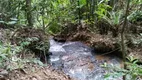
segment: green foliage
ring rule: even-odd
[[[112,8],[110,6],[106,4],[108,1],[109,0],[101,0],[97,6],[98,6],[97,10],[95,12],[98,16],[99,20],[100,19],[107,15],[108,11],[108,9]]]
[[[26,38],[22,40],[19,44],[20,44],[20,48],[21,47],[24,49],[30,49],[30,48],[39,50],[44,51],[46,51],[47,52],[49,45],[47,41],[39,41],[39,38],[35,37],[29,37],[31,38]]]
[[[111,71],[104,76],[106,80],[110,80],[112,78],[122,78],[123,75],[126,75],[127,80],[137,80],[141,75],[142,77],[142,66],[137,64],[138,60],[131,56],[130,55],[127,59],[130,61],[125,63],[127,64],[127,69],[124,69],[119,67],[115,65],[110,64],[112,65],[110,65],[106,64],[102,66],[109,70],[111,69]]]
[[[87,5],[86,4],[86,0],[79,0],[80,7],[81,6]]]
[[[17,53],[21,51],[20,47],[12,45],[9,43],[7,44],[1,44],[0,47],[0,52],[1,50],[0,55],[0,68],[4,68],[8,65],[13,61],[15,60],[14,57],[15,57]]]
[[[108,11],[109,15],[107,16],[102,17],[108,22],[109,22],[110,25],[119,25],[120,24],[122,20],[121,21],[122,17],[122,13],[123,14],[121,10],[117,11],[113,12],[115,11],[109,12]],[[109,16],[109,17],[108,18],[108,16]]]
[[[26,47],[32,43],[32,42],[40,40],[36,37],[33,37],[24,39],[20,42],[20,46],[25,47]]]
[[[142,2],[142,0],[131,0],[130,4],[131,8],[133,8],[135,10],[140,9]]]
[[[130,80],[135,80],[139,77],[142,76],[142,66],[137,64],[138,60],[131,56],[130,55],[127,59],[131,62],[127,62],[127,66],[128,64],[127,69],[128,67],[127,73],[124,74],[127,74],[127,78]]]
[[[142,20],[142,11],[135,11],[131,13],[128,17],[129,21],[133,22],[133,23],[138,21],[141,20]]]
[[[0,22],[1,24],[10,25],[14,25],[19,21],[15,18],[11,18],[9,21],[5,21],[1,20]]]
[[[11,70],[16,69],[23,68],[25,64],[29,62],[30,63],[38,64],[39,65],[43,66],[44,64],[39,60],[35,58],[31,58],[27,59],[28,58],[23,59],[20,57],[17,56],[21,54],[17,54],[22,51],[24,47],[22,46],[25,46],[29,44],[28,42],[24,42],[20,44],[22,45],[21,46],[11,45],[10,43],[6,44],[1,43],[0,46],[0,52],[1,50],[0,55],[0,68],[5,68],[3,69]],[[31,41],[31,39],[28,40]]]
[[[43,27],[44,30],[51,33],[56,33],[60,32],[62,28],[66,22],[71,22],[75,23],[77,22],[79,18],[77,17],[79,16],[78,12],[80,11],[80,19],[82,19],[88,22],[89,23],[95,23],[91,21],[94,21],[98,19],[102,19],[105,16],[107,16],[110,21],[115,24],[119,23],[119,17],[117,13],[118,12],[119,14],[119,10],[114,11],[110,10],[114,8],[115,7],[111,7],[108,3],[111,1],[109,0],[90,0],[92,1],[86,0],[79,0],[79,4],[78,1],[70,0],[32,0],[31,3],[31,10],[30,10],[32,13],[32,21],[34,22],[34,26],[37,27]],[[9,25],[26,25],[27,23],[26,11],[27,7],[26,4],[26,0],[5,0],[0,2],[0,8],[1,14],[5,15],[4,19],[0,17],[0,23],[5,23]],[[135,22],[138,16],[135,15],[139,15],[139,17],[141,17],[140,14],[134,11],[135,9],[141,11],[138,9],[142,8],[140,6],[142,2],[141,0],[131,0],[132,15],[130,15],[130,20]],[[118,5],[122,3],[120,2],[116,2],[115,0],[115,4]],[[132,6],[135,5],[137,6]]]
[[[141,33],[137,36],[139,36],[139,39],[138,39],[135,37],[131,37],[132,41],[132,45],[133,43],[135,47],[137,47],[142,46],[142,33]]]

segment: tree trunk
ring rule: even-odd
[[[33,27],[32,17],[31,4],[31,0],[26,0],[26,14],[28,25],[29,27]]]
[[[78,14],[79,26],[81,23],[81,19],[80,8],[80,1],[78,0]]]
[[[127,21],[128,12],[129,10],[128,11],[129,7],[130,0],[127,0],[127,5],[125,15],[124,23],[122,27],[121,36],[121,47],[123,56],[124,68],[125,70],[127,65],[125,64],[127,53],[125,44],[124,39],[124,32],[126,27]],[[126,80],[126,75],[124,75],[123,78],[123,80]]]
[[[89,2],[90,1],[86,0],[86,10],[87,8],[86,19],[88,19],[90,21],[89,8]]]
[[[43,6],[42,8],[42,23],[44,33],[45,31],[45,26],[44,17],[45,13],[44,15],[45,11],[44,13],[45,8]]]

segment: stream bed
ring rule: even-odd
[[[63,71],[66,75],[68,75],[73,78],[77,80],[104,80],[104,76],[108,71],[101,67],[105,62],[109,64],[113,64],[119,66],[123,65],[122,64],[122,60],[115,56],[103,56],[95,54],[95,50],[94,52],[91,48],[80,42],[63,42],[65,43],[59,42],[54,41],[56,40],[51,39],[49,40],[50,44],[49,52],[53,54],[51,55],[50,56],[50,63],[53,67],[54,69]],[[111,78],[113,79],[108,79],[111,80],[122,80],[120,79],[115,79]]]

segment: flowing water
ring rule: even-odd
[[[102,64],[106,62],[109,64],[111,64],[111,63],[116,65],[121,66],[121,62],[123,62],[118,58],[114,56],[103,56],[95,54],[94,53],[91,48],[80,42],[64,42],[66,43],[57,42],[52,39],[50,39],[50,45],[49,52],[53,54],[51,55],[50,56],[50,62],[53,67],[54,68],[58,70],[62,70],[65,74],[78,80],[104,80],[104,76],[106,73],[108,71],[101,67]],[[109,79],[112,80],[120,80],[118,79]]]

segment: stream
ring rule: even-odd
[[[117,66],[121,66],[122,62],[117,56],[102,56],[98,54],[95,54],[95,51],[91,49],[91,48],[80,42],[56,42],[55,40],[51,39],[49,40],[50,44],[49,52],[53,54],[51,55],[50,56],[50,63],[53,67],[54,69],[63,71],[66,75],[68,75],[73,78],[77,80],[104,80],[104,76],[108,71],[101,67],[105,62],[109,64],[113,64]],[[122,80],[120,79],[115,79],[111,78],[108,80]]]

